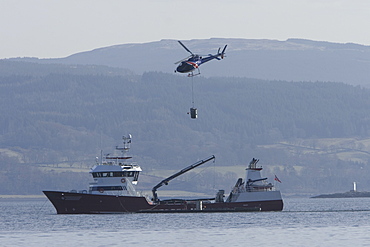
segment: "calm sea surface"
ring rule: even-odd
[[[49,201],[45,199],[0,199],[0,246],[221,246],[225,247],[238,246],[363,246],[370,246],[370,198],[321,199],[299,198],[284,198],[285,207],[283,212],[212,213],[166,214],[69,215],[57,215],[55,210]]]

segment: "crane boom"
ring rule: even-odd
[[[158,202],[159,200],[156,192],[158,188],[159,188],[165,184],[166,185],[168,185],[169,181],[189,171],[213,159],[215,159],[215,156],[213,155],[203,160],[201,160],[183,169],[167,178],[163,180],[155,186],[154,186],[152,190],[153,196],[153,200],[154,202]]]

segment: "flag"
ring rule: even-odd
[[[274,180],[280,183],[281,183],[281,181],[275,174],[275,176]]]

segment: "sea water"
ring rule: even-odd
[[[370,246],[370,198],[315,199],[305,198],[284,198],[284,210],[280,212],[209,213],[186,213],[146,214],[112,214],[90,215],[58,215],[50,202],[46,199],[0,199],[0,246],[136,246],[270,246]]]

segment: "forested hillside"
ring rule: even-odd
[[[36,193],[45,187],[63,189],[66,179],[52,179],[60,176],[58,168],[65,166],[83,171],[92,166],[95,157],[100,155],[100,150],[110,152],[114,146],[119,145],[121,137],[129,133],[133,135],[132,154],[142,166],[147,175],[154,174],[156,170],[177,170],[213,153],[217,159],[216,166],[223,167],[217,175],[227,191],[235,182],[228,177],[244,176],[242,168],[237,176],[234,165],[246,165],[253,156],[272,169],[266,171],[266,175],[277,174],[286,181],[281,185],[288,192],[317,192],[316,184],[332,181],[328,188],[348,188],[342,172],[346,169],[351,181],[361,177],[364,186],[369,185],[363,172],[368,168],[368,154],[358,159],[348,159],[336,155],[336,150],[347,148],[366,151],[366,144],[359,147],[329,144],[324,148],[331,151],[323,154],[319,140],[324,138],[347,139],[351,138],[366,139],[370,137],[370,90],[341,83],[269,81],[245,78],[227,77],[204,78],[200,76],[192,78],[156,72],[148,72],[139,77],[128,71],[106,67],[48,65],[3,61],[8,70],[2,70],[0,76],[0,152],[2,171],[0,175],[1,194],[20,193],[21,189],[15,189],[12,183],[18,182],[17,177],[23,180],[31,171],[40,186],[29,181],[20,188],[28,187],[27,193]],[[74,175],[86,186],[87,176],[63,173],[70,178],[68,185],[80,185]],[[192,79],[194,88],[194,106],[198,108],[198,119],[191,119],[187,113],[192,105]],[[291,145],[309,149],[317,152],[291,152]],[[326,169],[331,172],[317,173],[314,169]],[[206,182],[199,181],[198,189],[204,188]],[[301,140],[316,140],[314,144],[307,144]],[[355,167],[362,167],[362,172],[351,171]],[[226,172],[229,165],[231,173],[224,176],[219,175]],[[290,146],[283,150],[281,145]]]

